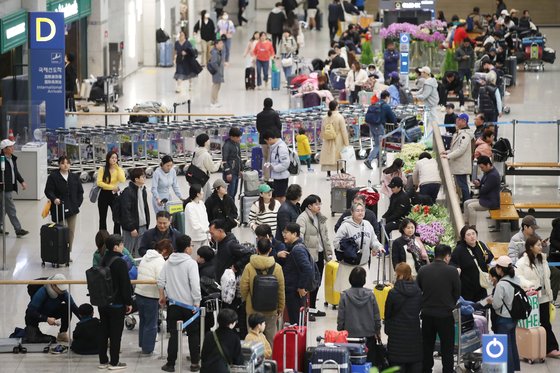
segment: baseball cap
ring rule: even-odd
[[[0,149],[5,149],[7,147],[12,146],[16,143],[15,142],[8,139],[5,139],[0,142]]]
[[[420,67],[419,71],[427,74],[431,74],[431,70],[430,67],[426,66],[425,66],[421,68]]]
[[[399,78],[399,73],[395,71],[392,72],[388,75],[392,78]]]
[[[272,189],[268,184],[261,184],[258,189],[258,192],[261,193],[267,193],[273,190]]]
[[[505,16],[509,16],[509,14],[508,10],[504,9],[505,10],[502,10],[500,14]]]
[[[403,182],[401,178],[399,177],[393,177],[389,184],[388,185],[389,188],[398,187],[403,187]]]
[[[468,114],[464,113],[462,113],[458,116],[458,120],[459,119],[465,120],[468,124],[469,121],[469,117]]]
[[[536,230],[537,229],[539,229],[539,227],[537,224],[536,218],[534,216],[530,215],[526,215],[522,220],[522,225],[528,226],[531,227]]]
[[[51,280],[66,280],[66,277],[62,274],[55,274],[48,279]],[[54,286],[57,286],[60,291],[65,292],[68,290],[68,285],[66,284],[57,284]]]
[[[500,256],[496,261],[496,265],[498,265],[501,267],[506,268],[512,265],[512,261],[510,257],[506,255],[502,256]]]
[[[216,179],[213,184],[213,189],[219,189],[217,188],[222,187],[227,188],[227,186],[224,180],[222,179]]]

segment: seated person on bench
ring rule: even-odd
[[[480,156],[477,160],[480,168],[484,173],[481,179],[472,180],[474,184],[479,190],[479,199],[470,199],[464,202],[464,219],[466,225],[476,225],[476,211],[486,211],[492,209],[500,209],[500,189],[501,177],[499,173],[488,156]]]
[[[79,318],[78,308],[71,296],[69,297],[67,284],[61,284],[55,285],[45,284],[36,291],[32,296],[25,315],[26,333],[26,339],[30,342],[47,342],[39,328],[39,322],[46,322],[50,325],[58,325],[57,320],[60,320],[60,328],[57,340],[61,342],[68,342],[68,302],[70,298],[72,313]],[[67,280],[63,274],[57,274],[49,278],[49,280]]]
[[[464,104],[465,106],[465,101],[463,91],[463,82],[460,80],[458,72],[451,71],[447,71],[444,76],[441,84],[439,87],[440,90],[439,93],[440,100],[439,105],[446,106],[449,92],[455,93],[458,97],[461,111],[465,111]]]
[[[399,177],[394,177],[388,185],[392,192],[389,206],[386,212],[382,217],[386,220],[386,224],[385,229],[390,238],[391,231],[398,229],[403,218],[404,218],[410,213],[411,207],[410,199],[408,195],[404,190],[403,180]]]

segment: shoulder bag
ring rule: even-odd
[[[200,169],[200,168],[194,165],[193,162],[195,158],[195,154],[194,152],[192,158],[191,163],[185,172],[185,176],[188,183],[192,185],[195,184],[199,184],[203,188],[210,178],[208,174]]]
[[[230,362],[229,361],[225,355],[223,349],[219,340],[217,336],[216,331],[212,331],[212,334],[217,347],[219,352],[221,356],[225,361],[228,368],[228,372],[231,372],[230,366]]]
[[[489,279],[488,274],[487,272],[482,271],[476,258],[471,250],[467,247],[467,249],[472,257],[477,268],[479,272],[479,284],[482,288],[487,289],[489,289],[493,287],[493,286]],[[484,254],[484,251],[478,242],[477,243]]]

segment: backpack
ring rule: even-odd
[[[369,106],[366,115],[365,114],[365,119],[366,123],[374,125],[380,125],[384,123],[382,123],[381,110],[381,103],[379,102],[377,103]]]
[[[291,149],[288,148],[289,153],[290,163],[288,167],[288,170],[291,175],[298,175],[300,171],[300,161],[298,156],[296,152],[295,152]]]
[[[494,161],[499,162],[505,162],[508,158],[513,157],[514,153],[511,144],[507,138],[500,138],[493,146],[492,150]]]
[[[112,277],[110,267],[115,260],[119,258],[118,256],[113,256],[105,266],[96,266],[92,267],[86,271],[87,286],[90,298],[90,303],[95,306],[102,307],[109,306],[113,301],[114,295],[114,291]]]
[[[466,31],[468,32],[472,32],[474,28],[474,18],[472,16],[468,16],[466,20]]]
[[[407,89],[403,87],[399,87],[398,89],[399,95],[399,100],[401,105],[407,105],[412,104],[414,103],[414,99],[409,89]]]
[[[156,29],[156,42],[159,43],[163,43],[170,39],[169,35],[161,28],[160,27],[157,31]]]
[[[31,299],[37,291],[41,289],[40,288],[44,286],[43,284],[29,284],[27,287],[27,291],[30,297]],[[49,278],[47,277],[41,277],[39,278],[34,279],[36,280],[46,280]]]
[[[510,314],[511,318],[515,320],[524,320],[528,318],[531,312],[532,308],[527,295],[525,291],[518,285],[510,281],[506,280],[514,289],[514,295],[511,308],[510,310],[504,303],[504,305]]]
[[[277,279],[273,274],[276,264],[275,262],[271,267],[264,271],[256,270],[256,274],[253,280],[253,285],[251,298],[252,302],[252,306],[255,311],[265,312],[274,311],[278,308],[278,295],[279,283]]]
[[[324,130],[322,132],[322,136],[324,140],[334,140],[336,137],[336,132],[334,126],[334,124],[327,120],[325,124]]]
[[[200,279],[200,283],[201,293],[203,297],[208,296],[212,294],[219,293],[221,293],[221,289],[220,284],[213,279],[213,278],[206,276],[201,276]]]

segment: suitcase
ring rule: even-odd
[[[320,346],[334,347],[338,347],[347,349],[349,353],[349,357],[351,365],[359,365],[367,363],[367,351],[366,342],[365,338],[362,339],[363,343],[327,343]],[[358,340],[358,338],[353,338],[355,339],[350,338],[350,340]]]
[[[372,368],[372,364],[371,362],[367,362],[364,364],[352,364],[351,369],[351,373],[369,373]]]
[[[274,68],[271,72],[271,89],[274,90],[279,90],[280,88],[280,81],[281,75],[280,70],[276,69],[274,71]]]
[[[246,170],[248,171],[243,171],[242,176],[243,180],[242,187],[242,192],[247,196],[259,196],[258,189],[260,184],[258,171],[254,170]]]
[[[276,361],[279,372],[283,372],[288,369],[292,369],[296,372],[304,372],[304,358],[306,350],[307,336],[307,327],[303,325],[307,313],[301,310],[299,324],[297,325],[289,326],[277,332],[273,340],[273,353],[272,358]]]
[[[55,345],[54,343],[26,343],[22,342],[20,352],[23,353],[48,353],[51,347]]]
[[[173,65],[173,44],[171,40],[169,40],[163,43],[158,43],[158,52],[159,60],[158,65],[161,67],[172,67]]]
[[[356,178],[348,173],[339,172],[341,171],[339,170],[346,169],[346,161],[340,160],[337,163],[337,174],[331,176],[331,216],[334,216],[335,213],[343,213],[347,208],[347,196],[348,190],[356,187]],[[342,169],[339,165],[343,164]]]
[[[334,290],[334,285],[336,280],[336,276],[338,269],[339,263],[333,260],[327,263],[325,267],[325,285],[324,290],[325,302],[325,306],[332,305],[334,310],[339,303],[340,299],[340,293]]]
[[[531,364],[535,362],[544,362],[546,355],[546,331],[541,325],[540,327],[527,329],[518,327],[516,330],[516,341],[520,359],[527,361]]]
[[[325,367],[337,367],[337,372],[344,373],[350,373],[351,371],[350,355],[348,349],[342,347],[332,346],[323,346],[325,345],[316,347],[311,362],[311,373],[319,373],[323,372]]]
[[[515,56],[511,56],[507,58],[506,63],[508,73],[511,77],[510,80],[510,84],[507,86],[514,86],[516,85],[517,73],[517,57]],[[544,60],[544,55],[543,58]]]
[[[253,67],[247,67],[245,70],[245,86],[246,90],[254,90],[256,86],[255,79],[255,68]]]
[[[12,353],[16,354],[20,352],[21,350],[21,338],[0,338],[0,353]]]
[[[241,194],[239,198],[240,198],[240,215],[241,219],[240,223],[245,226],[248,224],[249,220],[249,215],[252,204],[259,199],[259,196],[246,196],[245,194]]]
[[[69,267],[69,228],[63,225],[64,223],[64,216],[63,218],[63,224],[53,223],[46,224],[41,227],[40,236],[42,267],[44,267],[46,262],[51,263],[53,267],[59,267],[62,263]],[[58,212],[58,208],[56,208],[56,220],[59,221]],[[62,209],[64,212],[64,205],[62,205]]]
[[[254,373],[258,367],[261,367],[264,361],[264,346],[262,342],[241,341],[241,350],[243,357],[245,365],[249,365]]]
[[[251,153],[251,168],[254,170],[258,172],[259,179],[261,176],[262,178],[262,170],[264,158],[262,148],[259,146],[257,146],[252,148]]]
[[[272,360],[265,360],[263,364],[263,372],[266,373],[278,373],[278,367],[276,361]]]
[[[346,209],[346,201],[347,197],[348,189],[344,188],[331,188],[331,216],[333,216],[337,213],[343,213]]]
[[[377,279],[376,284],[373,290],[374,295],[377,302],[380,313],[381,319],[384,320],[385,305],[388,294],[391,289],[392,289],[393,285],[386,281],[386,255],[379,255],[378,258],[378,264]],[[383,267],[382,274],[382,280],[380,280],[380,271],[381,267]],[[380,259],[383,258],[383,260]]]
[[[309,108],[321,106],[322,100],[321,102],[321,98],[317,93],[313,92],[309,92],[311,93],[306,93],[302,95],[303,108]]]
[[[180,211],[173,214],[172,215],[172,224],[173,228],[177,229],[181,234],[185,234],[185,215],[184,211]]]

